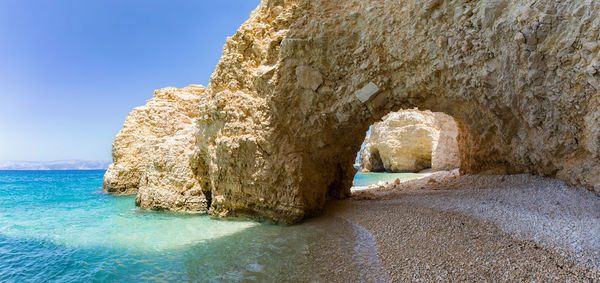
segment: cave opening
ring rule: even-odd
[[[389,113],[381,119],[370,126],[359,152],[356,155],[354,167],[358,172],[354,175],[353,184],[354,189],[382,183],[407,180],[422,177],[434,172],[455,170],[460,167],[459,151],[457,142],[458,132],[458,125],[453,117],[442,112],[420,111],[416,109],[408,109]]]
[[[303,176],[311,176],[311,178],[304,178],[300,186],[308,207],[315,207],[315,210],[308,210],[305,217],[319,214],[328,199],[342,199],[352,196],[353,191],[367,188],[373,185],[379,186],[427,176],[431,174],[443,171],[453,174],[503,173],[503,159],[495,147],[485,145],[497,142],[496,130],[487,120],[475,117],[480,109],[470,101],[449,98],[447,91],[440,91],[435,94],[420,92],[402,94],[399,88],[389,88],[389,81],[387,86],[369,88],[370,83],[352,92],[351,98],[340,102],[341,107],[325,109],[323,127],[308,143],[316,146],[303,157]],[[367,143],[375,136],[386,141],[376,145]],[[392,130],[374,130],[379,123]],[[327,189],[319,192],[318,187]],[[326,168],[335,168],[335,170],[323,170]]]

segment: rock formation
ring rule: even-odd
[[[149,100],[145,106],[135,108],[127,117],[124,127],[115,138],[112,151],[113,161],[104,177],[104,186],[105,190],[112,193],[131,194],[137,193],[136,204],[148,208],[158,210],[162,209],[195,212],[207,212],[208,201],[203,192],[194,172],[190,161],[195,157],[196,143],[195,134],[197,130],[198,116],[198,106],[205,91],[205,87],[197,86],[190,86],[183,89],[167,88],[156,91],[153,99]]]
[[[380,171],[395,172],[417,172],[427,168],[432,168],[436,170],[450,170],[458,168],[459,164],[457,138],[457,126],[453,118],[442,113],[433,113],[429,111],[403,110],[386,115],[381,122],[375,123],[371,128],[371,132],[365,140],[365,145],[361,152],[361,172],[376,172]]]
[[[454,118],[446,114],[437,112],[438,113],[434,113],[436,124],[436,129],[438,129],[437,143],[433,144],[431,167],[433,170],[438,171],[446,170],[447,171],[459,168],[460,166],[459,150],[457,141],[458,137],[458,126]]]
[[[564,0],[510,1],[506,0],[458,1],[436,0],[419,1],[405,0],[263,0],[251,17],[225,45],[222,58],[213,75],[195,110],[198,115],[196,146],[185,147],[194,134],[168,145],[169,149],[148,151],[150,144],[174,139],[176,118],[195,120],[186,114],[159,115],[159,108],[148,106],[143,110],[158,113],[128,119],[123,134],[116,139],[113,154],[115,163],[107,173],[105,186],[108,191],[133,191],[138,188],[138,204],[149,209],[158,202],[165,209],[195,210],[199,192],[204,192],[212,215],[243,216],[291,223],[319,213],[328,198],[348,197],[354,173],[354,159],[369,126],[391,112],[415,107],[449,114],[459,122],[460,173],[510,173],[525,172],[545,176],[553,176],[590,189],[600,183],[600,58],[599,54],[600,2],[588,0]],[[191,147],[195,151],[187,165],[171,158],[185,159]],[[145,176],[152,176],[156,181],[143,181]],[[158,190],[153,184],[169,184]],[[192,169],[186,173],[179,174],[183,167]],[[155,160],[168,160],[165,167]]]

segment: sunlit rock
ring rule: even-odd
[[[123,134],[115,140],[114,164],[107,174],[106,188],[110,191],[134,191],[148,167],[149,154],[171,154],[193,152],[189,166],[202,191],[211,194],[210,214],[225,216],[243,216],[291,223],[320,213],[327,198],[342,198],[349,195],[355,169],[352,165],[369,126],[390,112],[415,108],[447,113],[456,119],[459,126],[458,142],[461,173],[499,172],[516,173],[525,172],[545,176],[553,176],[590,189],[600,182],[600,96],[598,92],[598,39],[600,5],[594,1],[567,0],[563,1],[451,1],[323,0],[264,0],[235,35],[227,39],[221,60],[212,76],[206,92],[197,105],[198,122],[194,129],[198,141],[180,151],[173,149],[147,152],[148,140],[170,139],[176,134],[167,130],[176,112],[166,115],[141,115],[144,119],[128,119]],[[154,191],[152,199],[163,204],[160,208],[177,210],[186,207],[169,201],[178,194],[184,196],[197,187],[173,182],[175,166],[161,166],[159,161],[150,174],[172,185]],[[321,74],[322,83],[316,74],[300,82],[295,70],[302,66],[308,66]],[[370,82],[378,89],[357,97]],[[156,204],[139,199],[139,206],[150,208]],[[187,141],[195,140],[191,132]]]
[[[203,191],[191,166],[190,160],[195,157],[196,141],[195,134],[197,129],[198,111],[198,106],[205,92],[205,88],[200,86],[191,86],[183,89],[167,88],[156,91],[154,97],[144,106],[135,108],[128,116],[124,126],[115,139],[112,152],[113,162],[104,177],[104,190],[113,193],[133,194],[137,193],[136,204],[148,208],[154,209],[179,210],[193,212],[206,212],[208,208],[208,200]]]
[[[442,113],[433,113],[429,111],[403,110],[389,114],[380,122],[374,124],[369,135],[365,140],[365,144],[360,153],[361,162],[360,171],[365,172],[376,172],[380,171],[395,172],[417,172],[429,168],[436,170],[451,170],[459,167],[458,147],[456,139],[458,130],[453,118]]]
[[[458,144],[457,140],[458,136],[458,126],[454,118],[446,114],[437,112],[438,113],[434,113],[436,125],[436,129],[438,130],[437,142],[434,142],[432,149],[431,169],[438,171],[445,170],[447,171],[459,168],[460,166],[460,161]]]

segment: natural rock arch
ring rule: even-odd
[[[560,178],[570,183],[591,188],[600,182],[599,78],[598,33],[600,25],[600,5],[594,1],[499,1],[327,0],[264,0],[251,17],[225,45],[223,55],[200,102],[197,119],[196,148],[167,153],[189,156],[189,168],[196,179],[193,185],[182,185],[177,180],[161,183],[162,187],[152,186],[152,178],[173,179],[168,167],[157,166],[157,159],[140,174],[144,185],[139,187],[138,204],[148,207],[186,210],[185,197],[199,184],[213,215],[245,216],[291,223],[320,213],[327,199],[348,197],[354,171],[353,162],[369,126],[391,111],[413,108],[447,113],[458,120],[460,131],[458,138],[462,173],[529,173]],[[111,190],[115,175],[110,169],[104,187]],[[115,158],[115,167],[126,173],[129,167]],[[163,194],[169,194],[168,201],[161,204]],[[115,141],[114,147],[126,146]],[[145,205],[150,195],[152,205]]]
[[[435,171],[448,170],[453,170],[459,167],[460,163],[456,138],[458,134],[458,128],[454,119],[450,116],[443,113],[434,113],[429,111],[407,110],[402,110],[387,115],[380,121],[372,125],[359,153],[360,163],[359,172],[418,172],[429,168]]]

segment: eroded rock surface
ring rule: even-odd
[[[395,172],[417,172],[429,168],[436,170],[449,170],[458,168],[459,161],[458,154],[458,148],[456,140],[457,134],[457,127],[452,118],[442,113],[433,113],[429,111],[403,110],[386,115],[381,122],[375,123],[371,128],[371,132],[365,140],[365,145],[360,153],[361,161],[360,172],[376,172],[380,171]]]
[[[154,98],[150,99],[145,106],[135,108],[127,117],[124,127],[114,139],[112,154],[114,163],[110,166],[104,178],[104,190],[113,193],[133,194],[137,193],[136,204],[151,209],[162,209],[195,212],[207,212],[208,202],[191,166],[191,159],[195,158],[196,142],[195,134],[197,130],[198,106],[205,92],[205,88],[201,86],[190,86],[183,89],[167,88],[155,92]]]
[[[429,111],[407,110],[400,111],[391,113],[385,116],[382,121],[375,123],[371,128],[371,132],[365,140],[365,147],[360,151],[361,165],[359,171],[364,172],[417,172],[429,168],[436,170],[450,170],[458,168],[460,163],[457,140],[458,132],[458,126],[452,117],[443,113],[433,113]]]
[[[458,126],[454,118],[446,114],[437,112],[439,113],[434,113],[436,126],[438,130],[437,142],[433,144],[431,168],[437,171],[447,170],[452,170],[460,167],[460,161],[458,143],[457,141],[458,137]]]
[[[369,126],[390,112],[416,107],[449,114],[457,120],[460,129],[458,141],[462,173],[531,173],[544,176],[554,176],[589,189],[600,183],[600,97],[599,90],[600,70],[599,55],[600,5],[597,1],[565,0],[511,1],[503,0],[465,1],[331,0],[264,0],[251,17],[225,45],[222,57],[198,106],[197,142],[189,165],[202,191],[211,193],[210,213],[214,215],[266,218],[289,223],[320,213],[326,199],[348,197],[354,173],[353,162]],[[148,163],[147,139],[159,141],[156,134],[137,133],[139,127],[159,132],[170,126],[169,117],[150,115],[146,120],[128,119],[122,136],[115,141],[114,164],[106,175],[108,191],[133,191]],[[191,195],[197,186],[182,186],[169,178],[178,179],[175,167],[158,167],[155,183],[178,184],[155,190],[152,198],[169,209],[186,208],[187,200],[179,197],[182,206],[167,200],[176,195]],[[147,203],[141,191],[138,204],[150,208],[154,202]],[[151,154],[176,154],[176,149],[151,152]]]

